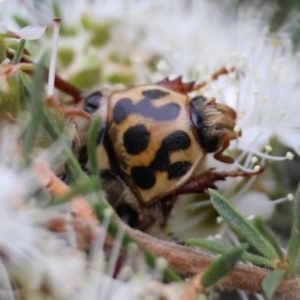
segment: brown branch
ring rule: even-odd
[[[62,196],[68,193],[70,189],[65,183],[56,176],[46,164],[39,162],[35,162],[34,167],[38,179],[41,185],[45,187],[52,195],[57,197]],[[80,196],[73,197],[72,201],[70,201],[71,210],[70,212],[74,215],[85,218],[90,218],[95,220],[96,218],[94,214],[93,209],[90,204],[86,201],[84,197],[79,195]]]
[[[194,276],[204,271],[215,259],[215,257],[204,252],[196,251],[191,248],[160,240],[137,230],[130,228],[123,224],[119,225],[125,226],[127,231],[136,239],[141,247],[153,252],[157,256],[165,257],[173,269],[185,275]],[[57,216],[48,221],[46,225],[50,230],[60,232],[67,231],[68,226],[72,226],[76,232],[82,248],[87,249],[94,239],[105,233],[97,221],[90,205],[82,196],[77,196],[71,203],[71,208],[75,218],[70,219],[63,217]],[[232,271],[222,278],[218,283],[219,286],[226,289],[240,289],[249,292],[263,294],[262,282],[269,271],[265,269],[239,263],[235,267]],[[42,164],[36,163],[35,168],[41,183],[44,186],[54,195],[61,195],[69,191],[69,187],[53,174],[47,166]],[[300,278],[296,278],[291,280],[284,280],[279,287],[275,295],[281,299],[288,300],[300,300]],[[105,247],[109,249],[113,247],[113,239],[107,234]],[[126,249],[123,249],[121,253],[125,254]]]
[[[192,300],[196,299],[199,293],[203,291],[203,287],[200,282],[203,272],[201,272],[194,276],[194,277],[192,280],[190,285],[181,297],[180,300]]]
[[[204,271],[215,259],[215,257],[206,253],[194,250],[190,248],[172,243],[160,240],[141,232],[137,230],[129,229],[129,233],[137,240],[142,248],[146,248],[157,256],[161,256],[167,259],[170,266],[180,273],[187,275],[196,275]],[[219,287],[227,289],[240,289],[249,292],[262,294],[262,281],[268,273],[268,270],[240,263],[239,262],[231,272],[221,279],[218,283]],[[85,250],[95,238],[99,237],[99,234],[104,234],[95,221],[85,218],[76,217],[71,220],[61,217],[55,217],[46,224],[50,230],[62,232],[67,230],[68,226],[72,226],[77,235]],[[300,300],[300,278],[283,281],[276,292],[276,297],[286,300]],[[113,239],[107,235],[105,246],[108,250],[113,246]],[[123,249],[122,254],[124,255],[127,250]]]
[[[215,257],[203,252],[198,252],[190,248],[159,240],[137,230],[130,229],[130,233],[145,247],[154,253],[158,256],[162,256],[167,259],[171,267],[173,267],[178,272],[190,275],[195,275],[205,270],[215,259]],[[219,281],[220,286],[227,289],[239,289],[254,293],[263,293],[262,286],[262,282],[264,278],[268,273],[268,270],[240,263],[235,266],[233,270]],[[276,292],[277,297],[287,300],[300,299],[300,278],[295,278],[295,279],[283,281]]]

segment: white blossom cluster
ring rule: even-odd
[[[217,101],[233,107],[237,112],[237,123],[243,135],[232,143],[229,152],[237,158],[232,166],[216,163],[209,158],[207,164],[221,170],[236,169],[253,170],[258,163],[291,160],[300,154],[300,81],[299,71],[300,55],[296,51],[291,37],[299,22],[299,15],[293,12],[283,27],[275,33],[269,27],[271,18],[276,10],[272,4],[261,1],[240,5],[231,1],[163,1],[100,1],[68,0],[64,2],[56,2],[62,13],[61,17],[66,26],[77,27],[78,33],[72,37],[60,37],[59,46],[72,45],[76,54],[73,63],[60,73],[68,77],[87,63],[86,54],[100,60],[112,51],[130,59],[138,84],[158,81],[167,76],[171,78],[183,76],[184,81],[209,82],[199,93],[209,97],[215,97]],[[5,137],[1,138],[0,193],[0,298],[11,299],[17,298],[9,280],[11,273],[28,282],[29,289],[38,290],[46,281],[53,295],[59,299],[137,299],[156,289],[148,282],[150,277],[143,261],[137,277],[130,268],[123,270],[124,279],[118,280],[112,279],[112,274],[103,267],[104,259],[100,257],[94,265],[100,265],[97,272],[92,268],[85,254],[39,225],[41,219],[47,219],[49,212],[28,204],[26,198],[36,186],[36,180],[30,169],[27,173],[18,173],[12,163],[7,164],[8,153]],[[200,201],[193,196],[182,196],[171,215],[167,235],[180,240],[196,236],[224,236],[234,245],[236,237],[213,213],[210,201],[204,197]],[[241,186],[241,179],[232,179],[218,185],[221,192],[230,199],[243,214],[250,218],[257,214],[268,220],[275,212],[276,204],[293,200],[293,191],[288,192],[286,197],[271,201],[267,194],[277,185],[266,178],[257,184],[254,177]],[[19,14],[27,18],[32,25],[49,26],[52,16],[48,1],[31,1],[16,2],[0,1],[0,34],[9,30],[27,39],[35,39],[43,33],[43,27],[28,28],[24,31],[18,31],[12,17],[16,9],[16,5],[20,6]],[[83,14],[93,20],[117,20],[117,25],[113,28],[111,39],[102,52],[98,48],[86,47],[89,38],[79,21]],[[211,74],[225,66],[230,73],[212,81]],[[151,55],[158,57],[153,70],[147,64]],[[285,150],[282,156],[272,155],[274,146]],[[155,225],[149,232],[154,235],[165,237],[165,233],[158,232]],[[168,299],[177,299],[173,291],[167,290]],[[214,217],[213,221],[203,228],[203,222],[209,217]],[[46,48],[51,44],[49,38],[44,37]],[[200,208],[202,212],[194,214]],[[112,264],[116,256],[111,258]]]

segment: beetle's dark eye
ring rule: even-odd
[[[192,101],[194,105],[197,105],[197,103],[200,104],[206,101],[207,99],[207,98],[201,95],[199,96],[193,97],[191,101]]]
[[[97,91],[88,96],[85,100],[85,104],[84,109],[86,112],[90,114],[93,113],[99,108],[101,99],[103,95],[102,94],[101,92]]]
[[[139,217],[137,212],[129,205],[125,203],[122,203],[117,207],[116,211],[119,216],[124,222],[130,226],[130,227],[135,228],[138,226],[139,222]]]
[[[190,105],[191,120],[195,128],[201,145],[206,152],[211,153],[216,151],[220,148],[220,144],[221,142],[220,137],[216,136],[211,136],[209,128],[207,124],[206,117],[203,111],[202,105],[201,105],[205,100],[206,102],[206,98],[202,96],[199,96],[192,99]]]
[[[210,137],[212,138],[207,138],[203,143],[203,147],[206,151],[208,153],[212,153],[217,151],[220,147],[220,138],[218,137]]]

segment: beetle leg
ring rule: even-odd
[[[208,81],[204,81],[198,84],[193,86],[193,91],[199,90],[200,89],[207,85],[210,81],[212,81],[217,80],[219,76],[227,74],[231,71],[233,70],[228,70],[224,67],[223,67],[211,75],[211,79]]]
[[[193,177],[183,185],[183,186],[176,190],[176,195],[182,194],[203,193],[205,189],[209,188],[216,189],[215,182],[220,180],[224,180],[228,177],[246,177],[260,174],[264,171],[265,167],[263,164],[257,171],[249,172],[238,170],[227,172],[226,171],[220,172],[215,172],[211,169],[207,171]]]
[[[207,85],[210,81],[215,80],[217,80],[219,76],[226,74],[227,74],[232,70],[228,70],[224,67],[212,74],[211,78],[212,79],[208,81],[204,81],[196,85],[194,81],[193,81],[185,83],[182,82],[182,75],[177,78],[173,80],[168,80],[170,79],[166,78],[156,83],[159,85],[167,88],[175,92],[177,92],[183,94],[187,94],[191,92],[196,91],[202,88]]]
[[[156,83],[159,85],[169,89],[175,92],[177,92],[183,94],[187,94],[193,91],[194,89],[195,82],[193,81],[185,83],[182,82],[182,76],[179,76],[179,77],[173,80],[168,80],[170,79],[166,78]]]
[[[231,157],[227,155],[223,154],[223,151],[227,149],[228,148],[230,143],[228,139],[224,139],[226,140],[223,140],[223,144],[221,148],[215,154],[214,152],[214,157],[215,159],[225,163],[232,164],[234,161],[235,160]]]

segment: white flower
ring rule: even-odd
[[[254,191],[250,191],[246,193],[233,198],[232,202],[237,210],[245,216],[245,217],[258,216],[262,217],[264,220],[268,220],[273,214],[275,209],[275,204],[270,201],[266,194],[260,192]]]
[[[0,23],[0,34],[5,34],[9,37],[21,39],[30,40],[34,40],[38,39],[44,34],[46,27],[38,26],[27,26],[20,29],[14,30],[12,31],[8,29],[4,23]]]
[[[186,79],[201,80],[206,80],[208,76],[222,67],[235,68],[236,71],[213,82],[204,91],[205,95],[216,96],[218,101],[224,102],[237,110],[238,114],[238,123],[242,129],[244,135],[239,139],[238,148],[245,150],[262,150],[264,146],[268,145],[272,137],[277,137],[281,142],[300,154],[300,120],[297,113],[300,108],[299,96],[300,88],[298,72],[300,64],[298,55],[293,52],[293,44],[287,35],[279,33],[277,37],[273,37],[267,30],[270,16],[273,11],[273,7],[266,4],[261,6],[260,11],[256,9],[252,10],[248,5],[239,9],[236,14],[229,10],[232,6],[208,1],[193,1],[190,7],[178,9],[179,4],[172,6],[155,10],[155,4],[149,6],[143,14],[134,15],[130,20],[131,32],[142,28],[145,32],[143,45],[165,55],[166,62],[168,62],[171,74],[184,75]],[[296,23],[299,17],[295,14],[291,16],[290,24]],[[145,22],[143,18],[146,14],[148,19],[152,22]],[[293,25],[288,29],[293,31]]]
[[[43,285],[47,285],[51,293],[60,297],[70,295],[78,284],[79,278],[83,276],[84,264],[83,256],[71,249],[67,247],[53,235],[45,229],[37,225],[37,220],[43,218],[44,213],[41,209],[32,208],[25,202],[25,198],[29,193],[34,184],[34,177],[29,173],[16,174],[15,172],[8,168],[0,166],[0,175],[2,179],[0,185],[0,243],[1,261],[6,267],[11,277],[15,276],[33,290],[41,289]],[[1,286],[5,277],[0,277]],[[64,279],[68,281],[68,285],[63,284]]]

